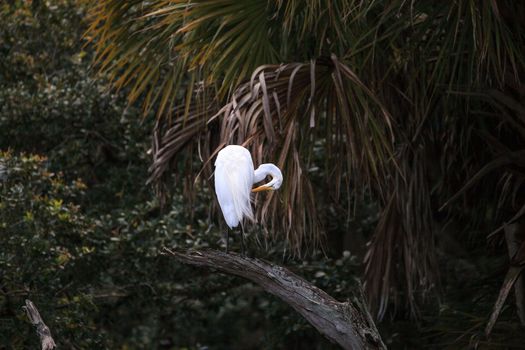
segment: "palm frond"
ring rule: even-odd
[[[307,149],[313,145],[302,142],[304,138],[312,137],[316,129],[323,128],[323,133],[337,125],[335,138],[326,136],[330,143],[344,139],[347,147],[330,146],[337,151],[325,154],[346,160],[346,167],[335,173],[327,190],[334,190],[333,184],[340,184],[349,173],[355,174],[355,181],[366,187],[373,182],[375,186],[384,175],[384,164],[393,160],[392,148],[391,117],[375,95],[370,91],[350,68],[333,55],[307,63],[294,63],[283,65],[266,65],[255,70],[249,82],[242,84],[234,93],[230,102],[221,109],[217,117],[221,119],[221,144],[245,144],[251,148],[256,164],[265,161],[264,154],[276,154],[285,177],[282,205],[270,205],[271,197],[260,208],[258,215],[262,220],[282,229],[294,249],[299,252],[304,242],[319,242],[320,221],[316,214],[321,211],[317,206],[307,170],[314,165],[301,155],[310,153]],[[281,215],[286,212],[284,221]]]
[[[267,3],[255,0],[238,2],[233,0],[205,1],[161,0],[153,2],[135,1],[123,2],[112,0],[104,0],[90,7],[90,24],[86,36],[96,50],[95,64],[102,73],[109,74],[112,86],[118,89],[129,86],[129,102],[133,102],[142,96],[145,112],[155,108],[158,116],[171,115],[173,107],[183,96],[181,88],[187,89],[187,96],[191,95],[194,84],[186,82],[201,82],[207,86],[218,86],[218,96],[224,96],[237,84],[248,77],[251,71],[261,64],[277,61],[277,55],[271,43],[271,32],[267,25]]]

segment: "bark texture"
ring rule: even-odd
[[[25,306],[21,307],[23,308],[32,324],[36,327],[36,331],[40,338],[42,350],[53,350],[56,346],[55,342],[48,327],[44,322],[37,309],[33,302],[27,299],[25,301]]]
[[[386,348],[368,311],[362,295],[355,297],[353,301],[339,302],[323,291],[285,268],[263,260],[245,257],[235,253],[226,253],[212,250],[183,252],[170,250],[165,247],[165,252],[171,255],[179,261],[186,264],[216,269],[221,272],[242,277],[256,283],[266,291],[276,296],[295,309],[299,313],[322,334],[345,349],[386,349]]]

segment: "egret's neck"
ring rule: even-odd
[[[254,183],[260,182],[266,178],[269,174],[273,179],[266,185],[272,186],[276,189],[278,189],[282,183],[283,179],[282,173],[278,167],[270,163],[265,163],[267,164],[262,164],[255,170],[254,175]]]

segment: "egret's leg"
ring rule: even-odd
[[[243,225],[241,225],[241,252],[242,256],[245,256],[245,251],[244,236],[244,232]]]
[[[228,227],[226,234],[226,252],[228,255],[229,239],[229,233],[230,229]]]

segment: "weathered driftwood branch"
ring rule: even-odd
[[[345,349],[387,349],[384,344],[368,311],[361,295],[355,301],[339,302],[325,292],[283,267],[258,259],[244,257],[234,253],[227,254],[223,252],[211,250],[182,252],[174,251],[164,248],[166,252],[173,256],[182,263],[216,269],[216,270],[245,278],[259,285],[266,291],[278,297],[297,311],[322,334]]]
[[[40,338],[42,350],[50,350],[55,349],[56,345],[52,337],[49,329],[41,317],[38,310],[34,304],[30,300],[26,299],[25,302],[25,306],[22,307],[25,311],[32,324],[36,327],[36,331]]]

